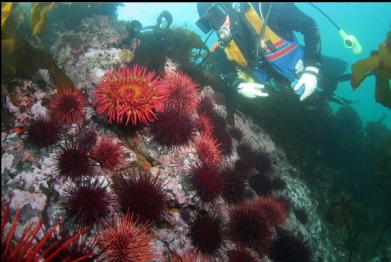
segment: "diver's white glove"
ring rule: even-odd
[[[263,97],[267,97],[268,95],[268,93],[262,92],[262,90],[264,87],[264,85],[263,84],[253,83],[240,83],[238,87],[238,92],[248,98],[253,98],[259,96]]]
[[[294,91],[298,94],[302,96],[300,96],[300,101],[304,100],[314,92],[317,86],[317,74],[319,73],[319,69],[315,67],[306,67],[301,77],[297,83],[294,87]],[[299,90],[304,87],[304,90]]]

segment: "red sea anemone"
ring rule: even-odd
[[[57,165],[58,176],[63,179],[70,179],[74,181],[79,181],[83,178],[92,176],[95,174],[95,170],[93,162],[90,159],[87,152],[79,147],[78,147],[76,143],[68,142],[62,145],[56,155],[56,159]]]
[[[86,103],[85,98],[80,90],[73,88],[68,87],[66,88],[59,89],[52,99],[50,108],[54,118],[58,123],[66,125],[70,125],[74,123],[80,124],[83,120],[85,111],[85,105]]]
[[[122,159],[122,152],[121,145],[118,144],[114,142],[114,140],[107,137],[101,139],[99,143],[94,147],[93,148],[91,152],[91,158],[98,162],[101,166],[103,168],[105,168],[111,170],[115,170],[115,169],[120,163]]]
[[[80,183],[76,184],[72,184],[66,191],[66,194],[62,202],[62,204],[66,211],[68,216],[75,218],[77,222],[87,226],[92,226],[98,223],[110,213],[109,207],[111,200],[111,198],[107,188],[104,184],[97,179],[93,180],[89,179],[88,180],[84,180]]]
[[[199,102],[199,89],[200,89],[199,85],[192,80],[189,76],[183,73],[179,72],[175,73],[174,72],[166,73],[162,82],[166,87],[168,94],[168,98],[165,104],[165,110],[178,112],[185,113],[189,113],[193,112],[196,108]]]
[[[221,220],[216,216],[209,215],[207,214],[203,214],[198,217],[191,226],[191,231],[190,233],[193,246],[203,254],[206,255],[213,255],[219,248],[222,244],[223,241],[222,234]]]
[[[168,147],[177,147],[181,146],[188,145],[191,140],[195,135],[197,130],[196,123],[191,114],[184,113],[184,114],[171,111],[167,111],[160,113],[157,120],[151,123],[150,128],[150,132],[154,140],[161,145]]]
[[[59,140],[59,128],[56,122],[52,120],[43,118],[44,117],[39,117],[39,118],[32,120],[30,124],[27,129],[27,141],[33,145],[40,148],[45,147],[51,145],[55,143]]]
[[[115,221],[114,224],[105,229],[104,231],[99,234],[99,245],[103,251],[104,261],[138,261],[143,262],[152,261],[152,259],[157,258],[151,247],[152,237],[147,232],[147,225],[143,224],[141,225],[137,225],[133,221],[132,216],[128,214],[118,221]]]
[[[195,147],[199,158],[202,162],[203,164],[208,165],[219,164],[221,160],[222,154],[221,150],[216,140],[211,134],[205,133],[195,140]]]
[[[146,67],[136,65],[132,67],[125,67],[107,72],[99,84],[95,94],[95,99],[94,103],[98,106],[96,111],[100,115],[107,115],[109,123],[116,121],[119,125],[125,122],[126,126],[130,122],[134,125],[140,122],[147,124],[157,116],[157,112],[162,111],[164,103],[166,102],[166,91],[160,80],[154,72],[147,72]]]
[[[218,168],[215,166],[201,165],[203,166],[196,166],[192,168],[191,173],[191,178],[193,186],[198,194],[202,201],[209,202],[213,201],[215,199],[220,196],[223,188],[223,181]]]
[[[129,173],[120,175],[112,180],[115,193],[117,194],[121,212],[125,213],[129,212],[136,216],[141,222],[155,222],[162,218],[167,206],[166,203],[166,196],[159,181],[148,173],[141,170],[134,170]]]

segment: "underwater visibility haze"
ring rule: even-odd
[[[162,3],[109,3],[1,2],[1,37],[1,261],[227,261],[231,262],[258,261],[352,261],[378,262],[391,261],[391,36],[391,3],[244,3]]]

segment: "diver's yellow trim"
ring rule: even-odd
[[[263,21],[256,11],[253,7],[251,3],[248,3],[249,7],[249,9],[245,14],[245,16],[256,32],[259,34],[263,26]],[[270,40],[272,43],[276,42],[280,40],[280,37],[279,37],[266,25],[263,39],[266,41],[266,40]]]
[[[239,65],[243,67],[247,67],[248,63],[245,58],[243,54],[234,40],[231,41],[224,49],[227,56],[229,60],[234,61]],[[254,8],[251,3],[248,3],[249,9],[245,14],[246,19],[247,19],[255,31],[259,34],[263,26],[263,21]],[[282,39],[276,34],[266,25],[263,40],[270,40],[274,44]]]
[[[224,50],[227,56],[230,61],[234,61],[241,66],[246,67],[248,66],[248,64],[245,58],[234,40],[232,40],[227,46]]]

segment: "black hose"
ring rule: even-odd
[[[329,16],[318,7],[314,4],[310,2],[308,3],[312,6],[325,16],[338,30],[338,31],[342,29],[329,17]]]

